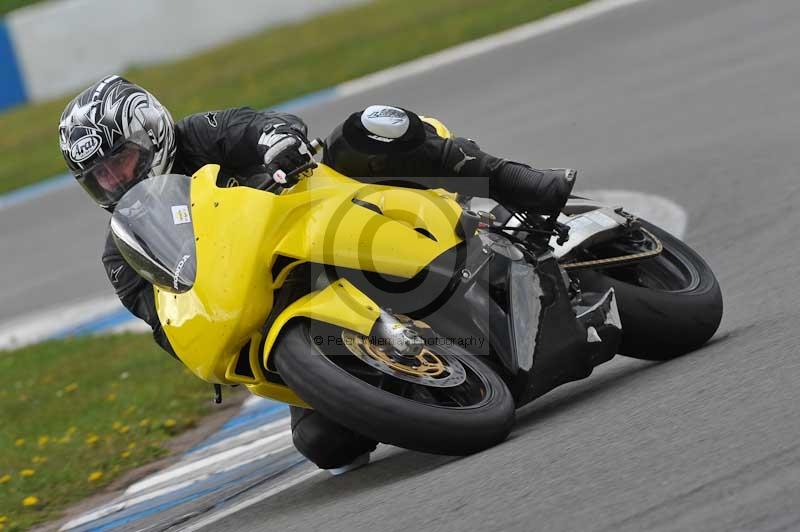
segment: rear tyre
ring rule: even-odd
[[[699,348],[713,336],[720,324],[723,310],[722,294],[716,277],[703,259],[681,240],[652,224],[641,219],[642,226],[663,242],[664,250],[659,256],[632,265],[595,271],[583,271],[579,273],[582,289],[602,292],[613,286],[615,290],[622,326],[622,341],[619,352],[627,356],[650,360],[667,360]]]
[[[464,379],[461,384],[450,386],[425,386],[378,370],[379,363],[366,363],[338,339],[364,337],[336,326],[299,318],[286,325],[272,355],[275,365],[284,381],[305,401],[326,417],[371,439],[414,450],[438,454],[463,455],[474,453],[502,442],[508,435],[514,423],[514,404],[509,390],[496,372],[475,356],[457,347],[429,347],[430,351],[451,375],[456,373]]]

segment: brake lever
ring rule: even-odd
[[[309,162],[291,171],[286,174],[286,180],[289,181],[295,177],[308,171],[316,169],[318,165],[312,158]],[[309,150],[313,155],[317,155],[325,149],[325,145],[324,141],[318,138],[315,138],[308,144]]]
[[[315,170],[318,166],[316,162],[312,160],[305,164],[295,169],[290,172],[286,173],[286,178],[287,182],[290,181],[297,176],[311,170]]]

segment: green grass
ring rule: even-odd
[[[16,9],[24,6],[41,2],[42,0],[0,0],[0,17]]]
[[[579,0],[379,0],[372,3],[324,15],[303,23],[272,29],[209,52],[171,64],[133,69],[125,73],[127,77],[149,89],[169,108],[176,119],[191,113],[240,105],[265,107],[455,45],[527,22],[588,1]],[[57,122],[68,97],[53,101],[19,108],[0,115],[0,193],[26,185],[65,171],[57,140]],[[328,132],[312,132],[323,137]]]
[[[68,505],[98,490],[125,471],[147,463],[168,453],[162,445],[175,434],[195,425],[197,419],[210,411],[212,387],[192,376],[180,364],[158,348],[149,335],[128,335],[80,338],[49,342],[9,352],[0,352],[0,373],[4,378],[0,391],[0,531],[24,530],[37,523],[54,518]],[[22,501],[33,496],[39,501],[27,507]],[[100,478],[90,480],[93,473]]]

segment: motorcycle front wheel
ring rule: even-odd
[[[296,319],[286,325],[271,355],[282,379],[301,398],[326,417],[352,430],[377,441],[423,452],[450,455],[468,455],[495,445],[506,439],[514,423],[514,403],[508,388],[496,372],[476,356],[449,342],[427,342],[418,363],[406,365],[387,356],[380,346],[373,345],[367,337],[334,325],[305,319]]]

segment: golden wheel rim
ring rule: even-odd
[[[390,357],[384,350],[372,344],[368,338],[360,337],[356,341],[363,353],[385,363],[388,366],[394,369],[411,375],[422,376],[426,376],[435,378],[443,375],[446,371],[445,363],[435,354],[426,348],[422,348],[419,354],[413,357],[409,357],[409,363],[406,364]]]
[[[423,347],[416,356],[408,357],[408,362],[392,357],[380,346],[373,344],[369,338],[344,329],[342,336],[345,345],[352,354],[374,368],[400,379],[429,386],[444,387],[456,386],[464,382],[466,378],[466,372],[460,362],[443,358],[427,347]]]

